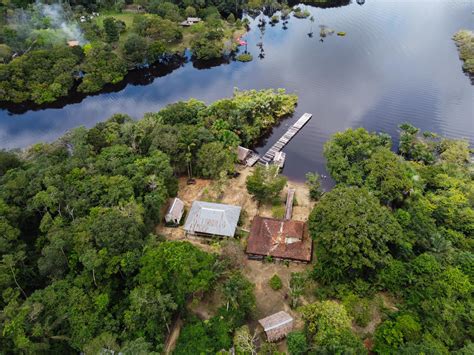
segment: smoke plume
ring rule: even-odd
[[[86,42],[84,38],[83,34],[76,21],[72,19],[68,19],[67,14],[61,4],[44,4],[37,0],[36,5],[40,13],[45,17],[49,19],[52,27],[61,30],[64,34],[68,40],[77,40],[82,45]]]

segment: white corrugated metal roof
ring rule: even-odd
[[[235,232],[241,211],[241,207],[237,206],[199,201],[194,201],[183,228],[190,233],[204,233],[214,235],[234,237]]]
[[[287,313],[283,311],[279,311],[281,312],[276,313],[265,318],[259,320],[258,322],[261,324],[265,331],[267,331],[280,327],[293,321],[293,318]]]
[[[178,198],[175,198],[168,211],[165,217],[165,221],[170,222],[176,220],[180,221],[184,212],[184,205],[183,201]]]

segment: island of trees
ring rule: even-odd
[[[459,30],[453,37],[455,42],[458,47],[460,59],[463,61],[463,69],[471,78],[474,83],[474,32],[467,30]]]

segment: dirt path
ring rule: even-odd
[[[246,244],[246,239],[236,240],[232,252],[239,265],[241,272],[255,285],[256,309],[253,319],[249,324],[252,330],[256,328],[257,320],[282,310],[286,311],[295,318],[295,329],[301,329],[303,325],[300,315],[290,308],[288,293],[289,282],[292,272],[303,272],[312,268],[312,265],[291,263],[287,265],[278,262],[272,263],[264,263],[260,261],[248,260],[244,252]],[[223,183],[209,180],[197,179],[195,185],[186,185],[186,179],[180,179],[178,196],[184,203],[188,212],[194,200],[200,200],[216,202],[241,206],[244,215],[242,229],[249,230],[254,216],[272,217],[272,206],[259,206],[248,193],[246,187],[246,179],[253,169],[238,167],[240,175]],[[303,183],[289,181],[281,196],[282,206],[286,199],[287,189],[291,187],[296,190],[295,195],[296,202],[293,209],[293,220],[307,221],[309,214],[315,204],[310,201],[308,187]],[[183,227],[171,228],[159,225],[156,232],[169,240],[186,240],[203,250],[207,252],[221,253],[224,244],[216,240],[187,237]],[[221,294],[217,290],[198,303],[190,305],[189,309],[202,319],[208,319],[216,314],[218,309],[222,304]],[[167,342],[165,351],[168,355],[174,348],[182,323],[180,319],[175,324]],[[283,286],[280,290],[274,291],[269,285],[270,278],[276,274],[281,278]],[[281,341],[278,345],[280,351],[286,352],[286,341]],[[303,304],[309,300],[302,300]]]
[[[178,318],[176,322],[174,324],[170,334],[165,345],[165,354],[171,354],[174,349],[176,345],[177,340],[179,336],[181,328],[183,324],[181,318]]]

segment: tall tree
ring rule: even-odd
[[[317,265],[318,275],[325,281],[348,279],[355,276],[367,276],[367,272],[374,271],[379,267],[384,265],[391,257],[389,251],[390,247],[402,241],[402,231],[398,223],[387,208],[381,206],[378,200],[365,188],[338,186],[323,196],[310,215],[309,226],[311,234],[316,243]]]
[[[246,182],[247,191],[259,202],[272,202],[278,198],[282,190],[286,184],[287,180],[284,176],[279,175],[279,168],[275,165],[269,165],[265,167],[257,166],[252,174],[247,177]]]

